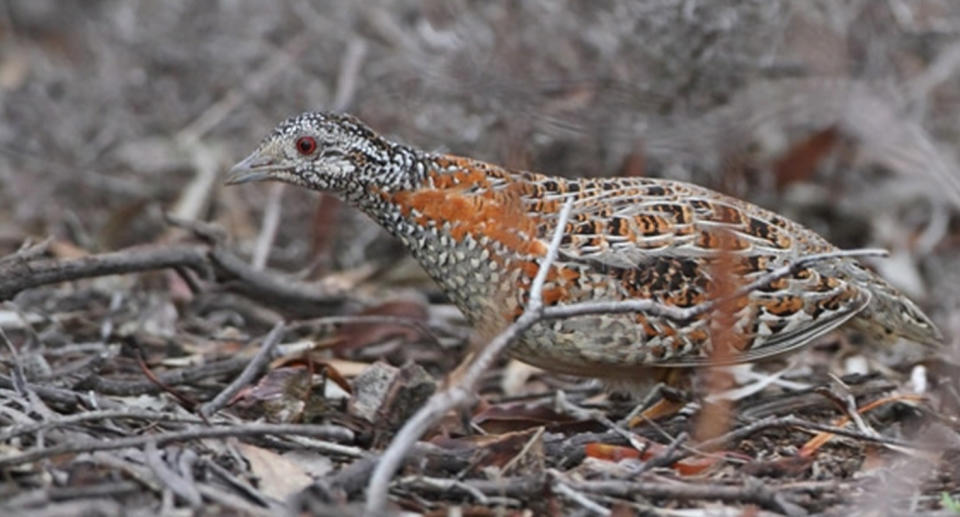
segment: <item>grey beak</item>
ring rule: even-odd
[[[230,169],[228,175],[226,182],[227,185],[233,185],[252,182],[264,181],[272,179],[271,171],[278,170],[271,161],[261,156],[259,152],[255,151]]]

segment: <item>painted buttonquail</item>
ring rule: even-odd
[[[691,307],[715,297],[718,270],[743,283],[805,255],[837,250],[823,238],[800,225],[754,205],[689,183],[641,177],[567,179],[508,169],[468,158],[428,153],[382,138],[351,116],[326,113],[306,113],[281,122],[254,152],[232,169],[229,184],[274,180],[332,193],[360,209],[401,240],[431,276],[478,330],[495,331],[520,315],[566,199],[575,199],[556,262],[551,266],[543,292],[545,305],[648,297],[668,306]],[[725,318],[713,311],[684,322],[644,313],[591,315],[543,322],[532,327],[508,349],[512,357],[552,371],[634,384],[710,362],[718,321],[737,335],[735,362],[753,361],[797,349],[848,321],[869,332],[933,345],[943,340],[934,325],[912,302],[852,258],[824,260],[734,300]]]

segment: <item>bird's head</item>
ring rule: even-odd
[[[373,181],[380,182],[397,179],[388,177],[400,171],[405,160],[396,160],[398,154],[410,154],[399,147],[381,138],[355,118],[348,115],[317,112],[308,112],[288,119],[278,125],[270,135],[264,138],[256,150],[231,169],[226,184],[238,184],[259,181],[280,181],[323,191],[348,192],[354,187],[361,187]]]

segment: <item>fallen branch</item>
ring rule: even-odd
[[[411,453],[406,456],[403,465],[415,464],[433,472],[440,471],[454,473],[459,473],[473,466],[480,448],[468,448],[445,449],[427,442],[418,442],[413,445]],[[585,456],[585,445],[594,442],[600,442],[627,446],[628,440],[614,430],[601,433],[585,432],[570,436],[559,434],[546,436],[543,441],[544,453],[546,457],[562,459],[561,463],[568,465],[578,465]],[[367,485],[378,460],[376,456],[369,456],[360,459],[322,481],[332,489],[341,490],[348,496],[359,494]]]
[[[202,420],[170,413],[126,408],[120,409],[92,411],[73,414],[60,417],[55,420],[50,420],[28,424],[21,424],[9,427],[0,433],[0,442],[8,441],[12,437],[74,425],[81,423],[103,420],[121,419],[142,420],[156,422],[166,421],[187,424],[200,424]]]
[[[23,464],[65,454],[120,449],[130,447],[143,447],[151,441],[160,446],[175,442],[200,439],[214,438],[272,435],[294,435],[311,436],[346,443],[354,441],[354,433],[347,428],[335,425],[277,424],[243,424],[226,427],[197,427],[185,430],[103,440],[86,440],[63,443],[54,446],[34,448],[19,454],[0,457],[0,469]]]
[[[293,314],[310,316],[341,312],[346,298],[344,293],[332,292],[316,284],[288,278],[282,275],[257,270],[210,237],[209,233],[191,226],[199,236],[213,242],[209,244],[179,244],[143,246],[73,259],[42,259],[25,255],[0,262],[0,301],[9,300],[22,291],[47,285],[96,277],[167,269],[194,271],[203,281],[220,282],[220,288],[238,293],[263,303],[279,306]]]
[[[792,495],[798,497],[804,495],[805,489],[787,490],[775,487],[768,487],[756,480],[740,486],[705,483],[686,483],[673,480],[666,482],[645,479],[636,481],[616,480],[576,480],[568,476],[562,476],[563,483],[569,489],[581,494],[616,497],[627,500],[634,500],[638,497],[684,501],[704,500],[755,504],[788,515],[802,515],[806,513],[802,508],[786,499]],[[436,495],[458,488],[472,494],[482,494],[486,496],[503,496],[526,500],[537,497],[543,497],[545,486],[548,481],[545,476],[504,478],[495,480],[477,479],[461,480],[458,486],[453,487],[438,480],[423,476],[409,476],[398,481],[406,489]],[[551,472],[555,478],[560,474]]]
[[[224,360],[207,363],[195,366],[157,374],[155,380],[120,380],[99,376],[92,376],[76,386],[76,389],[91,390],[103,395],[128,396],[135,396],[150,393],[156,393],[164,390],[164,386],[178,386],[192,383],[197,381],[225,375],[231,375],[241,371],[249,363],[248,359],[239,357],[233,357]]]
[[[9,255],[0,258],[0,267],[6,266],[7,264],[17,262],[24,262],[36,259],[46,253],[53,241],[53,237],[49,237],[38,243],[30,245],[29,241],[24,243],[19,250]]]
[[[170,246],[147,246],[73,259],[42,259],[15,261],[0,267],[0,301],[12,299],[19,292],[40,286],[94,277],[179,267],[185,267],[195,271],[202,277],[212,277],[207,256],[208,250],[206,246],[194,245],[174,245]]]
[[[82,392],[30,383],[31,387],[42,400],[59,405],[63,409],[73,409],[78,405],[107,409],[120,409],[126,406],[91,390]],[[14,381],[10,376],[0,375],[0,388],[14,389]]]
[[[224,289],[243,295],[269,305],[278,306],[297,316],[315,317],[319,314],[325,314],[342,312],[346,298],[344,293],[330,291],[315,284],[264,271],[259,271],[237,256],[219,246],[214,246],[210,255],[214,268],[225,277],[232,276],[236,280],[222,284]]]
[[[232,398],[251,382],[258,373],[263,370],[272,358],[276,346],[282,337],[285,327],[283,323],[279,321],[264,339],[259,351],[247,365],[241,374],[213,399],[201,406],[200,413],[203,417],[209,417],[227,405]]]

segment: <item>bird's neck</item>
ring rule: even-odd
[[[359,160],[359,165],[354,180],[338,190],[339,196],[348,203],[363,211],[394,235],[398,234],[397,226],[401,213],[391,200],[392,196],[398,193],[416,191],[424,181],[429,165],[429,155],[418,149],[383,139],[378,139],[367,146]]]
[[[403,240],[416,256],[424,246],[429,247],[434,239],[450,240],[450,245],[456,245],[467,239],[481,239],[502,244],[520,255],[541,255],[542,251],[537,240],[537,221],[527,213],[522,199],[531,193],[526,190],[532,188],[528,182],[518,180],[517,173],[481,161],[453,156],[422,153],[405,162],[405,178],[400,181],[370,185],[353,203],[377,221],[391,233]]]

